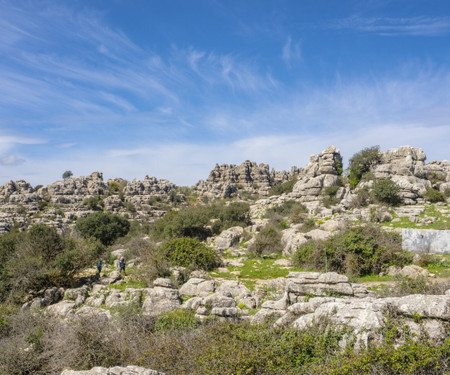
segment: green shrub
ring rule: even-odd
[[[152,230],[154,237],[158,239],[164,239],[188,237],[204,240],[214,234],[217,234],[226,229],[233,226],[240,226],[244,227],[250,224],[249,209],[249,205],[245,203],[232,203],[226,206],[220,205],[215,205],[191,207],[184,208],[178,211],[171,211],[155,223]]]
[[[296,178],[298,177],[294,177],[281,184],[277,185],[273,187],[269,190],[269,196],[287,194],[287,193],[291,193],[293,190],[293,188],[298,179]]]
[[[279,214],[280,215],[284,217],[292,215],[294,213],[307,213],[308,209],[302,203],[292,200],[286,200],[281,204],[277,206],[274,206],[269,209],[266,210],[266,215],[269,216],[273,213]]]
[[[248,251],[252,254],[256,256],[261,256],[265,254],[280,253],[282,252],[283,248],[281,241],[281,233],[278,227],[274,225],[269,223],[256,235],[255,240],[248,248]]]
[[[170,240],[162,245],[159,249],[164,258],[168,260],[173,266],[177,266],[188,267],[192,269],[197,269],[210,270],[215,268],[220,265],[220,260],[215,251],[196,239],[185,237],[187,238],[179,238]]]
[[[130,222],[126,219],[117,215],[108,214],[106,213],[99,212],[86,216],[88,217],[77,220],[76,229],[86,238],[93,237],[101,241],[102,244],[106,246],[113,244],[116,239],[126,235],[130,228]]]
[[[365,148],[352,156],[349,161],[349,178],[350,186],[353,190],[355,188],[365,174],[369,172],[372,167],[377,164],[381,161],[381,154],[379,146],[373,146],[368,148]]]
[[[20,300],[23,295],[30,290],[38,290],[46,287],[57,286],[70,286],[76,273],[82,269],[93,264],[103,254],[105,249],[98,241],[72,237],[61,237],[53,227],[48,227],[40,223],[30,228],[28,232],[16,233],[12,232],[0,236],[0,302],[9,299],[15,301]]]
[[[426,192],[423,195],[424,198],[428,201],[432,203],[443,202],[445,202],[445,195],[438,190],[431,188],[426,188]]]
[[[402,266],[412,261],[412,255],[401,250],[401,239],[399,235],[387,232],[376,226],[357,226],[355,227],[350,227],[324,241],[315,241],[311,240],[300,246],[297,251],[293,256],[293,262],[295,265],[319,271],[324,271],[326,262],[329,270],[350,275],[359,276],[371,274],[377,274],[386,268],[387,266],[394,265]]]
[[[200,322],[195,318],[195,314],[192,310],[184,309],[179,309],[163,314],[158,317],[155,323],[155,331],[181,331],[190,330],[200,327]]]
[[[94,211],[98,210],[102,210],[104,206],[104,204],[102,196],[98,195],[84,199],[83,202],[83,204],[87,206],[90,210],[94,210]]]
[[[356,194],[356,198],[353,199],[351,203],[351,207],[349,208],[357,208],[364,207],[368,206],[371,200],[371,195],[369,190],[367,186],[365,186],[357,191]]]
[[[449,198],[450,196],[450,188],[446,188],[444,191],[444,193],[443,193],[446,198]]]
[[[339,186],[330,186],[325,188],[324,188],[321,193],[323,195],[322,202],[323,205],[328,208],[339,203],[339,199],[336,198],[336,195],[339,189]]]
[[[377,179],[373,182],[372,189],[372,193],[374,200],[381,203],[385,203],[391,205],[397,205],[401,203],[401,199],[399,195],[400,188],[394,181],[387,179]]]

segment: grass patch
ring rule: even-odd
[[[119,285],[114,284],[110,285],[110,288],[113,289],[117,289],[123,291],[128,287],[130,288],[141,289],[146,287],[147,286],[143,283],[139,281],[135,280],[130,280],[126,282]]]
[[[392,215],[394,219],[400,219],[400,221],[395,222],[383,223],[380,225],[388,226],[394,228],[410,228],[425,229],[446,230],[450,230],[450,216],[439,211],[434,204],[426,205],[424,212],[418,216],[419,219],[436,218],[436,221],[428,223],[415,222],[411,222],[408,217],[400,217],[394,213]],[[447,209],[450,207],[446,204],[439,207]]]

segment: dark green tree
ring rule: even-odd
[[[349,176],[350,186],[353,190],[365,174],[369,172],[372,167],[380,162],[381,158],[381,154],[379,146],[373,146],[368,148],[365,148],[352,156],[349,161]]]
[[[66,170],[63,174],[62,176],[64,180],[65,179],[72,177],[73,175],[72,171],[68,170]]]
[[[130,226],[130,222],[125,218],[116,215],[98,212],[85,217],[87,218],[82,218],[77,221],[76,228],[85,238],[93,237],[99,240],[103,245],[108,246],[112,244],[120,237],[124,236],[129,232]]]

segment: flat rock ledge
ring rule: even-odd
[[[64,370],[60,375],[165,375],[165,373],[159,372],[157,371],[136,366],[129,366],[125,367],[114,367],[110,368],[100,367],[95,367],[90,370],[84,370],[80,371],[72,370]]]
[[[361,285],[349,283],[346,276],[330,273],[325,274],[304,272],[290,272],[284,294],[281,299],[274,301],[267,301],[263,303],[261,308],[252,319],[253,323],[257,324],[275,321],[274,325],[284,327],[291,327],[301,330],[309,328],[319,324],[331,325],[337,327],[353,329],[353,337],[348,339],[355,339],[355,348],[368,346],[370,342],[380,341],[382,337],[381,330],[386,327],[386,322],[389,315],[395,316],[399,323],[407,327],[411,333],[418,335],[424,334],[430,339],[436,342],[441,342],[445,340],[450,326],[450,292],[443,295],[412,295],[401,297],[378,298],[374,293],[368,291]]]

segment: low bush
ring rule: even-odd
[[[298,179],[296,178],[298,177],[293,177],[287,181],[273,187],[269,190],[269,196],[280,195],[290,193],[293,191],[293,188]]]
[[[85,205],[91,210],[95,211],[102,210],[104,206],[104,204],[102,196],[98,195],[84,199],[83,202],[84,206]]]
[[[400,326],[387,326],[386,338],[375,345],[355,351],[348,347],[343,350],[339,343],[348,331],[342,329],[318,325],[312,328],[302,330],[264,325],[210,321],[206,324],[200,324],[192,319],[188,312],[174,312],[161,316],[155,323],[154,318],[138,315],[115,317],[110,320],[99,317],[80,317],[72,324],[47,316],[20,312],[10,318],[8,334],[0,336],[1,353],[0,360],[0,373],[9,375],[38,374],[58,375],[65,368],[84,370],[97,366],[126,366],[130,363],[174,375],[229,374],[270,375],[319,374],[443,374],[448,369],[450,354],[450,339],[438,345],[424,337],[413,338]],[[398,345],[392,338],[401,335],[404,340]]]
[[[391,205],[397,205],[401,203],[401,199],[399,195],[400,188],[394,181],[387,179],[377,179],[373,182],[372,189],[372,195],[375,201],[382,203],[385,203]]]
[[[357,226],[355,227],[350,227],[324,241],[315,241],[311,240],[300,246],[293,256],[294,265],[319,271],[324,271],[326,263],[329,271],[333,271],[350,275],[359,276],[371,274],[377,274],[386,268],[387,266],[394,265],[402,266],[412,261],[412,255],[401,250],[401,239],[399,235],[384,231],[376,226]]]
[[[252,242],[248,248],[249,253],[254,256],[260,256],[268,254],[277,253],[281,253],[283,249],[281,241],[282,236],[279,227],[273,224],[268,223],[256,236],[254,242]]]
[[[189,207],[176,211],[171,211],[155,223],[152,230],[153,236],[158,239],[166,239],[188,237],[204,240],[213,234],[217,234],[226,229],[233,226],[240,226],[244,227],[250,224],[249,209],[249,205],[245,203],[232,203],[226,206],[217,204],[205,206]]]
[[[321,193],[323,197],[322,198],[322,204],[326,207],[328,208],[339,203],[339,199],[335,197],[339,189],[339,186],[330,186],[325,188],[324,188]]]
[[[378,290],[378,294],[383,297],[398,297],[410,295],[415,294],[444,294],[447,289],[450,288],[450,283],[440,283],[434,282],[425,277],[418,277],[414,279],[406,277],[397,277],[393,284],[388,285]]]
[[[190,330],[200,327],[200,322],[195,318],[195,314],[192,310],[186,309],[179,309],[164,314],[159,316],[156,320],[155,325],[155,331],[183,331]]]
[[[446,198],[444,194],[438,190],[431,188],[427,188],[425,194],[424,192],[423,197],[429,202],[434,203],[441,202],[445,202]]]
[[[176,266],[188,267],[191,269],[197,269],[210,270],[215,268],[220,265],[220,260],[215,251],[203,243],[195,239],[189,238],[179,238],[170,240],[165,243],[157,250],[161,252],[164,259],[166,259],[171,265]]]
[[[125,218],[116,215],[99,212],[77,220],[76,229],[86,238],[93,237],[101,241],[102,244],[106,246],[112,245],[118,238],[126,235],[130,228],[130,222]]]

